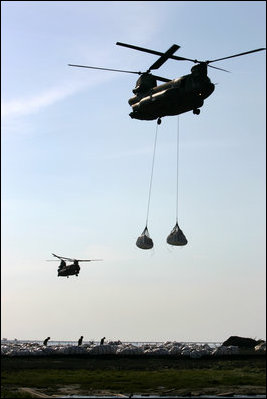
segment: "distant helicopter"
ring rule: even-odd
[[[91,260],[76,259],[64,257],[59,256],[52,253],[53,256],[59,259],[60,259],[60,264],[57,271],[58,271],[58,277],[60,276],[67,277],[67,278],[71,275],[76,275],[77,277],[80,271],[79,261],[80,262],[100,261],[103,259],[89,259]],[[68,265],[67,266],[66,261],[73,262],[72,264]],[[47,260],[50,261],[56,261],[54,260]]]
[[[260,48],[225,57],[212,60],[202,61],[172,55],[181,47],[174,44],[164,53],[124,43],[117,42],[118,45],[160,56],[149,68],[146,72],[130,71],[82,65],[68,64],[70,66],[113,71],[137,74],[140,75],[133,90],[135,96],[129,99],[128,103],[132,108],[132,112],[129,114],[131,118],[142,120],[152,120],[156,119],[159,125],[161,122],[161,117],[173,115],[178,115],[192,110],[194,114],[199,115],[200,109],[204,104],[204,100],[213,93],[215,86],[211,81],[207,75],[207,66],[226,72],[230,72],[224,69],[216,67],[210,65],[211,63],[259,51],[266,50],[266,48]],[[190,61],[198,65],[191,67],[191,73],[176,79],[171,80],[151,74],[151,70],[159,69],[169,58],[181,61]],[[157,86],[157,81],[161,81],[166,83]]]

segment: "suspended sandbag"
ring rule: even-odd
[[[181,246],[186,245],[188,241],[187,240],[181,229],[179,227],[177,222],[175,226],[167,238],[167,243],[171,245],[177,246]]]
[[[151,249],[153,246],[153,242],[149,235],[149,233],[147,227],[145,227],[144,231],[142,233],[138,238],[136,242],[137,247],[141,248],[142,249]]]

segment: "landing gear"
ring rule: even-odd
[[[157,124],[160,125],[161,123],[161,118],[158,118],[157,120]]]
[[[198,109],[194,109],[193,112],[193,114],[199,115],[200,114],[200,110]]]

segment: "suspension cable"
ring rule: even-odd
[[[151,191],[152,185],[153,174],[154,168],[155,158],[156,146],[157,142],[158,124],[156,126],[156,130],[154,143],[153,156],[152,163],[152,167],[150,181],[149,189],[148,202],[147,211],[146,222],[146,226],[147,228],[149,212],[150,204]]]
[[[178,223],[178,191],[179,173],[179,116],[178,114],[177,121],[177,156],[176,173],[176,223]]]

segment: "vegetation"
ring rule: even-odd
[[[32,398],[32,395],[30,393],[24,392],[18,392],[17,390],[5,388],[1,388],[1,398]]]
[[[79,385],[80,392],[89,393],[104,391],[122,393],[163,393],[170,392],[177,393],[193,391],[201,391],[212,388],[217,392],[228,390],[234,391],[238,387],[244,387],[257,388],[257,392],[264,393],[266,377],[265,356],[233,360],[225,359],[189,359],[167,358],[115,358],[61,357],[56,356],[43,358],[3,358],[1,363],[2,371],[2,398],[14,397],[30,397],[28,396],[14,396],[15,391],[20,387],[28,387],[40,389],[47,393],[54,394],[63,386]],[[13,396],[8,396],[12,390]]]

